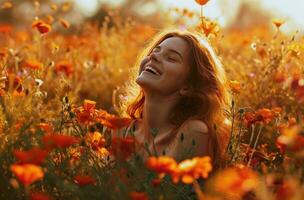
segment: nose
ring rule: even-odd
[[[158,52],[151,52],[150,57],[152,58],[150,59],[158,62],[160,62],[160,53]]]

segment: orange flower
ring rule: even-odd
[[[64,19],[60,19],[60,23],[64,28],[68,29],[70,27],[70,23]]]
[[[79,185],[80,186],[88,185],[93,184],[95,184],[96,181],[90,176],[86,175],[77,175],[79,176],[75,176],[74,179],[75,183]]]
[[[11,2],[7,1],[8,2],[4,2],[1,6],[2,9],[8,9],[13,7],[13,4]]]
[[[282,111],[282,108],[280,107],[276,107],[272,109],[272,110],[275,115],[279,115]]]
[[[212,34],[216,35],[219,29],[217,24],[213,22],[209,22],[205,20],[203,21],[202,21],[200,25],[198,27],[199,29],[203,31],[203,32],[207,37],[211,34]]]
[[[208,178],[208,174],[212,169],[211,161],[210,157],[206,156],[204,157],[195,157],[191,159],[188,159],[183,161],[178,164],[178,173],[173,174],[172,178],[175,183],[177,183],[180,177],[182,178],[182,182],[186,184],[192,184],[194,180],[200,178],[200,177],[204,178]]]
[[[54,21],[54,17],[51,15],[47,15],[45,19],[45,20],[48,24],[52,24]]]
[[[253,124],[258,123],[267,124],[273,119],[275,115],[274,115],[275,113],[269,109],[263,108],[255,112],[246,112],[244,115],[244,123],[249,127]]]
[[[9,34],[12,30],[12,26],[8,24],[4,24],[0,25],[0,33],[7,34]]]
[[[241,89],[241,84],[237,81],[233,80],[229,82],[229,86],[232,92],[237,93],[239,93]]]
[[[209,0],[195,0],[198,4],[202,6],[209,2]]]
[[[297,99],[300,103],[304,102],[304,87],[303,82],[304,84],[304,79],[302,78],[297,74],[293,76],[293,79],[291,84],[291,88],[295,93],[295,95]]]
[[[35,60],[26,60],[24,64],[24,67],[31,69],[36,70],[42,69],[42,65],[39,61]]]
[[[157,172],[160,174],[172,174],[176,173],[178,165],[177,165],[176,161],[172,158],[168,156],[162,156],[158,157],[149,157],[146,163],[146,164],[148,168]]]
[[[72,64],[69,63],[69,62],[62,60],[64,61],[60,61],[56,64],[55,68],[55,72],[58,74],[62,72],[63,73],[67,76],[70,76],[73,72],[74,70]]]
[[[8,55],[8,48],[7,47],[4,47],[0,48],[0,59],[3,59],[7,57]]]
[[[125,160],[129,158],[135,151],[135,145],[134,138],[131,136],[127,136],[126,138],[114,137],[112,139],[110,151],[115,157],[121,160]]]
[[[52,10],[56,11],[58,8],[59,7],[55,4],[52,4],[51,7]]]
[[[272,23],[277,27],[275,28],[279,29],[285,22],[285,21],[277,19],[275,19],[275,21],[274,19]]]
[[[66,148],[71,146],[72,145],[79,143],[79,139],[73,136],[62,135],[56,134],[48,134],[50,135],[45,135],[43,138],[44,145],[48,148],[50,149],[55,148]]]
[[[13,164],[10,168],[11,170],[23,185],[28,186],[34,182],[43,178],[44,176],[44,174],[41,167],[36,165],[30,164],[19,165],[17,164]]]
[[[243,167],[238,167],[236,168],[227,168],[224,170],[219,172],[214,179],[214,185],[217,191],[227,194],[231,195],[231,197],[236,197],[233,199],[240,199],[245,193],[250,191],[257,187],[258,181],[258,177],[256,173],[249,168]]]
[[[246,112],[244,115],[244,122],[247,126],[248,127],[249,127],[253,124],[255,123],[255,113],[251,112]]]
[[[3,88],[7,91],[12,88],[12,89],[18,91],[16,92],[21,93],[23,91],[22,80],[20,77],[14,74],[9,74],[5,82],[5,88]]]
[[[25,151],[15,150],[14,153],[15,156],[19,162],[19,164],[34,164],[39,165],[43,163],[48,154],[48,151],[38,148],[32,148],[31,150]]]
[[[132,200],[148,200],[148,195],[147,197],[146,193],[142,192],[138,192],[132,191],[134,192],[130,192],[129,195]]]
[[[284,73],[280,72],[277,72],[275,73],[273,78],[275,82],[279,83],[283,83],[286,79],[286,75]]]
[[[99,109],[96,117],[97,121],[111,129],[120,129],[129,125],[132,121],[132,119],[128,118],[121,118],[117,116],[110,114],[104,110]]]
[[[84,105],[83,106],[84,110],[90,111],[95,109],[96,103],[97,102],[85,99],[84,101]]]
[[[264,124],[268,124],[273,118],[274,117],[273,113],[270,109],[262,108],[264,109],[259,109],[256,114],[256,117],[257,121],[260,121],[264,123]]]
[[[45,123],[40,123],[39,122],[38,127],[47,133],[51,133],[53,130],[53,129],[52,125]]]
[[[48,24],[42,20],[35,20],[32,24],[32,28],[36,28],[41,34],[43,34],[47,33],[51,31],[51,26],[52,25]]]
[[[131,123],[132,119],[128,118],[121,118],[114,116],[108,116],[105,120],[101,120],[100,122],[107,127],[111,129],[119,129],[127,126]]]
[[[300,135],[300,127],[297,125],[293,125],[286,127],[286,126],[281,128],[280,130],[281,134],[277,139],[276,142],[277,147],[280,149],[281,153],[285,153],[286,150],[293,152],[296,152],[302,150],[304,147],[304,136]]]
[[[91,146],[93,150],[100,150],[98,149],[104,147],[104,146],[106,142],[106,141],[102,134],[96,131],[95,132],[91,132],[87,133],[86,137],[85,138],[85,142],[86,140],[87,144]]]
[[[29,196],[30,196],[30,200],[51,200],[54,199],[45,194],[41,192],[38,192],[34,191],[36,192],[31,192]]]

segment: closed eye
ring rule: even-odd
[[[176,59],[172,57],[168,57],[168,60],[172,61],[176,61]]]

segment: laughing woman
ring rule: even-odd
[[[223,110],[225,109],[229,100],[229,96],[226,87],[226,79],[224,70],[213,50],[207,41],[200,36],[190,32],[184,31],[168,31],[158,34],[139,59],[134,79],[135,81],[134,86],[138,88],[136,95],[127,102],[123,102],[122,108],[133,120],[130,126],[127,130],[127,134],[134,136],[136,143],[136,152],[145,159],[149,156],[149,152],[170,156],[174,158],[178,161],[195,156],[210,156],[215,167],[219,165],[221,157],[227,144],[227,135],[229,127],[225,124],[226,120]],[[132,92],[132,86],[126,90]]]

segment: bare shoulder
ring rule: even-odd
[[[190,119],[186,121],[185,121],[183,125],[180,127],[179,132],[190,133],[195,133],[208,134],[208,128],[207,124],[203,121],[198,119]]]

